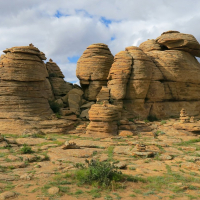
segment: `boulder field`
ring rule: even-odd
[[[31,44],[28,46],[14,47],[4,50],[4,53],[0,58],[0,133],[13,134],[22,134],[37,133],[41,131],[44,133],[80,133],[95,134],[98,136],[105,136],[120,134],[134,135],[134,131],[139,129],[133,122],[134,118],[145,119],[149,118],[165,119],[171,117],[179,117],[181,108],[185,108],[189,116],[199,117],[200,113],[200,64],[196,58],[200,56],[200,45],[194,36],[176,31],[168,31],[161,34],[158,38],[145,41],[139,47],[131,46],[113,56],[109,48],[106,44],[99,43],[88,46],[79,59],[77,63],[76,75],[80,81],[80,85],[72,84],[65,81],[64,76],[58,65],[51,59],[44,64],[45,54]]]

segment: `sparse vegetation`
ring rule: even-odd
[[[162,120],[160,124],[163,125],[167,123],[165,120]]]
[[[75,173],[77,180],[84,184],[85,183],[92,185],[98,185],[103,187],[107,187],[111,185],[113,180],[115,182],[122,180],[123,179],[123,175],[122,174],[114,165],[107,162],[101,162],[97,160],[92,160],[90,161],[86,160],[86,165],[84,164],[76,164],[75,167],[79,169]]]
[[[152,115],[149,115],[147,118],[147,120],[151,121],[149,122],[157,121],[158,120],[156,116]]]
[[[59,113],[60,109],[61,106],[59,106],[61,105],[54,101],[49,101],[50,108],[52,109],[54,113]]]
[[[31,147],[26,144],[24,144],[22,148],[20,150],[22,154],[30,154],[34,152],[32,150]]]

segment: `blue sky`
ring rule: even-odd
[[[25,46],[32,43],[46,54],[47,60],[51,58],[59,65],[65,76],[65,80],[74,83],[78,82],[76,75],[76,63],[83,52],[90,44],[97,43],[104,43],[108,45],[113,55],[129,46],[134,45],[138,46],[142,42],[148,39],[155,39],[163,32],[169,30],[177,30],[183,33],[188,33],[193,34],[200,42],[200,34],[198,25],[200,20],[200,11],[199,13],[200,4],[200,0],[150,0],[110,0],[106,1],[98,0],[31,0],[7,0],[1,2],[0,11],[0,36],[1,40],[0,47],[1,53],[4,49],[16,46]]]

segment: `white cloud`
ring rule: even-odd
[[[137,0],[111,0],[107,1],[97,0],[31,0],[0,0],[0,36],[1,40],[0,47],[1,50],[15,46],[27,45],[32,43],[47,55],[47,59],[52,58],[62,69],[67,81],[74,82],[78,81],[75,75],[76,64],[69,62],[68,57],[80,56],[89,44],[101,42],[108,44],[113,54],[115,54],[128,46],[137,45],[146,40],[158,37],[163,32],[169,30],[177,30],[184,33],[188,33],[193,34],[200,42],[200,34],[198,26],[200,19],[199,6],[200,8],[200,0],[194,0],[190,1],[186,0]],[[108,27],[102,22],[101,17],[113,21]],[[59,11],[61,14],[66,15],[56,19],[55,15]]]

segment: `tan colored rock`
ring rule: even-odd
[[[107,77],[109,73],[109,71],[113,62],[113,56],[110,51],[107,45],[100,43],[96,43],[98,44],[93,44],[87,47],[87,48],[83,53],[79,60],[78,59],[77,65],[76,74],[80,81],[80,83],[84,91],[85,97],[86,99],[91,100],[96,100],[96,97],[99,92],[100,91],[102,86],[106,86],[107,84]],[[93,81],[97,81],[94,84]]]
[[[68,93],[68,102],[70,110],[77,114],[80,114],[80,108],[82,101],[82,99],[83,91],[79,89],[73,88],[75,89],[70,90]]]
[[[98,102],[102,102],[106,100],[109,101],[110,99],[110,89],[108,87],[104,86],[103,85],[100,91],[96,97],[97,101]]]
[[[151,39],[150,41],[150,39],[140,44],[139,48],[143,50],[145,52],[153,51],[154,50],[158,50],[158,51],[162,50],[161,45],[160,44],[155,41],[157,40]]]
[[[131,74],[132,67],[133,63],[133,59],[131,55],[126,51],[122,51],[115,55],[114,60],[108,76],[109,83],[108,81],[108,87],[110,90],[110,94],[112,99],[121,99],[125,98],[126,93],[126,89],[127,83]]]
[[[160,36],[156,39],[156,43],[157,42],[162,45],[166,46],[169,49],[174,49],[179,50],[186,51],[193,55],[194,56],[200,57],[200,45],[194,36],[189,34],[185,34],[175,31],[177,32],[172,31],[169,31],[165,32]]]
[[[27,130],[36,129],[33,127],[39,127],[43,129],[43,130],[47,128],[42,121],[45,120],[51,119],[53,113],[49,105],[48,100],[54,100],[54,96],[51,85],[48,79],[48,74],[46,66],[42,60],[46,59],[44,53],[41,52],[35,47],[31,45],[30,46],[16,47],[11,48],[4,51],[6,54],[1,56],[0,61],[0,69],[1,73],[0,78],[1,79],[0,86],[0,113],[1,117],[0,122],[0,132],[8,134],[22,134],[25,128]],[[64,120],[65,121],[62,126],[65,127],[62,131],[69,125],[68,121]],[[51,131],[56,129],[55,122],[51,123],[54,127],[50,126]],[[71,88],[67,90],[65,86],[65,92],[68,92]],[[60,88],[57,95],[64,94],[61,92],[59,93]],[[61,131],[58,127],[57,132]],[[50,77],[53,78],[59,78],[57,77]],[[46,129],[45,132],[49,132]]]
[[[55,97],[59,98],[64,95],[66,95],[72,88],[73,90],[73,84],[66,82],[65,82],[63,78],[55,77],[50,77],[49,80],[52,86],[53,94],[54,92]]]
[[[81,113],[80,118],[84,118],[89,119],[89,113],[88,113],[90,109],[85,109],[87,110],[83,110]]]
[[[58,194],[57,193],[61,190],[57,187],[52,187],[48,189],[48,193],[52,195]]]
[[[132,131],[124,130],[119,130],[118,132],[118,136],[119,135],[123,137],[129,136],[133,136],[133,132]]]
[[[82,87],[84,92],[84,96],[87,100],[92,101],[96,100],[96,98],[100,91],[102,87],[106,86],[107,84],[107,80],[99,81],[90,81],[89,84],[83,84],[82,80],[81,79],[80,83]]]
[[[93,44],[87,47],[87,48],[83,53],[83,54],[80,58],[77,63],[77,68],[76,73],[77,77],[81,80],[106,80],[111,66],[113,61],[113,57],[107,45],[100,43],[96,43],[98,44]]]
[[[50,77],[55,77],[64,78],[64,76],[58,65],[54,62],[52,61],[54,60],[50,59],[49,62],[46,63],[46,66]]]
[[[16,195],[16,193],[12,191],[7,191],[0,194],[0,200],[4,200],[15,197]]]
[[[108,122],[117,121],[119,118],[118,108],[116,106],[109,104],[104,105],[102,104],[95,104],[93,105],[92,105],[90,110],[89,111],[89,117],[90,121],[99,121]]]
[[[117,120],[119,120],[119,108],[116,106],[109,104],[104,101],[103,104],[96,104],[92,105],[90,110],[89,111],[89,117],[90,123],[87,127],[87,131],[86,134],[91,134],[95,136],[102,137],[106,137],[112,135],[116,135],[117,133]]]

